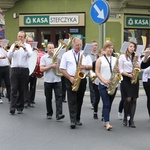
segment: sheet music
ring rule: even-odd
[[[38,42],[36,40],[34,43],[33,41],[32,48],[37,48],[37,46]]]
[[[136,54],[134,55],[138,56],[141,56],[144,50],[144,45],[137,45]]]
[[[66,51],[65,49],[61,49],[58,55],[58,59],[61,59],[63,55]]]
[[[2,41],[2,47],[4,47],[8,45],[9,41],[10,40],[4,39]]]
[[[120,50],[120,52],[125,53],[130,43],[125,41],[122,46]]]
[[[67,44],[68,44],[69,39],[64,39],[64,43]]]
[[[85,56],[90,55],[92,50],[94,46],[93,44],[87,43],[86,44],[83,51],[83,55]]]

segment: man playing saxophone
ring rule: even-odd
[[[66,78],[66,87],[67,91],[68,103],[70,117],[71,125],[70,123],[70,128],[72,129],[76,128],[76,125],[81,126],[82,124],[80,121],[81,109],[83,101],[83,99],[86,88],[87,81],[86,78],[84,78],[80,79],[76,78],[77,73],[81,74],[82,77],[84,71],[85,76],[87,75],[89,71],[92,67],[92,61],[89,55],[85,57],[86,56],[82,55],[83,51],[81,51],[82,45],[82,40],[79,38],[75,37],[72,41],[72,49],[64,54],[63,55],[61,60],[60,67],[61,71]],[[79,87],[74,87],[75,84],[76,86],[76,81],[80,81],[80,84],[77,86]],[[72,88],[73,85],[74,88]],[[73,89],[75,88],[76,90]]]

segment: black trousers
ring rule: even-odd
[[[53,114],[52,99],[52,91],[54,90],[55,97],[56,107],[56,117],[60,114],[62,114],[62,87],[61,82],[50,83],[44,82],[44,90],[46,99],[46,103],[47,115],[48,115],[52,116]]]
[[[89,76],[89,82],[90,96],[90,100],[93,107],[94,107],[94,103],[96,98],[95,95],[94,85],[91,80]]]
[[[24,68],[14,67],[15,68],[11,68],[10,76],[11,84],[11,93],[10,100],[11,98],[10,110],[14,110],[15,109],[20,110],[22,111],[24,107],[25,96],[27,89],[28,80],[29,74],[29,70],[28,68]]]
[[[66,80],[65,82],[66,78],[63,76],[61,77],[62,87],[62,99],[65,100],[66,98]]]
[[[3,79],[6,87],[7,93],[7,97],[10,102],[10,67],[8,66],[4,66],[6,67],[0,67],[0,87],[2,83],[2,79]],[[1,94],[0,97],[1,99]]]
[[[99,89],[98,85],[94,84],[93,83],[93,88],[95,93],[95,97],[94,108],[94,112],[97,113],[98,111],[98,105],[100,101],[100,96]]]
[[[83,80],[82,78],[78,91],[76,92],[72,91],[72,84],[67,78],[66,80],[66,84],[67,94],[68,104],[70,117],[70,121],[73,122],[80,121],[81,110],[83,102],[83,98],[85,93],[86,88],[87,80],[85,77]]]
[[[28,90],[26,96],[26,98],[25,103],[29,104],[34,103],[36,90],[37,77],[33,76],[29,76],[28,87],[27,86]]]
[[[147,97],[147,108],[149,116],[150,118],[150,80],[149,78],[147,82],[143,82],[143,86]]]

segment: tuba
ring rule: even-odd
[[[74,92],[78,91],[80,85],[81,79],[84,79],[85,77],[85,73],[84,72],[80,70],[80,66],[82,63],[82,61],[83,55],[81,55],[80,59],[77,66],[75,76],[74,75],[75,81],[72,86],[72,91],[76,91]]]
[[[74,37],[70,34],[69,33],[69,37],[68,42],[65,46],[66,51],[70,50],[69,49],[72,45],[72,41]]]
[[[136,84],[138,79],[139,72],[141,71],[139,68],[135,67],[138,60],[138,56],[134,56],[133,61],[133,73],[132,71],[133,76],[131,80],[132,85],[133,84]]]
[[[116,58],[117,58],[116,63],[114,67],[111,75],[110,80],[112,84],[109,86],[108,85],[107,91],[109,95],[113,95],[114,94],[119,82],[122,78],[122,75],[116,71],[117,67],[118,67],[119,59],[120,54],[118,53],[114,53]]]
[[[64,48],[66,44],[61,40],[60,39],[60,43],[58,47],[58,48],[55,49],[52,59],[52,63],[57,63],[58,65],[59,66],[60,62],[61,61],[57,58],[59,54],[60,50]],[[53,71],[55,74],[56,75],[61,77],[62,76],[64,75],[60,72],[59,67],[57,68],[58,69],[53,69]]]

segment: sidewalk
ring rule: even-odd
[[[139,95],[145,95],[145,90],[144,92],[142,80],[140,80],[140,86],[139,91]],[[37,84],[39,87],[40,85],[43,90],[43,86],[44,80],[43,78],[38,78],[37,80]],[[90,95],[88,84],[88,81],[87,84],[87,88],[85,94],[85,95],[89,96],[87,95]],[[120,96],[120,89],[119,86],[117,92],[116,96]]]

